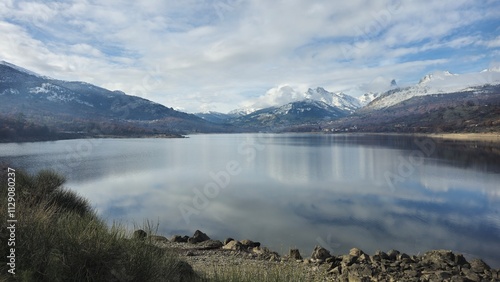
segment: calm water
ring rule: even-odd
[[[125,139],[79,140],[15,144],[0,144],[0,161],[32,172],[49,167],[66,175],[69,187],[90,199],[101,215],[109,220],[141,225],[146,218],[159,225],[159,233],[168,237],[175,234],[190,235],[198,228],[213,238],[222,240],[226,237],[255,240],[281,253],[286,253],[290,247],[298,247],[306,257],[318,243],[331,250],[334,254],[345,253],[352,247],[358,247],[371,254],[378,250],[396,249],[412,254],[440,248],[467,254],[468,258],[481,257],[493,267],[500,266],[500,150],[471,143],[439,142],[421,138],[376,136],[280,134],[240,134],[236,135],[195,135],[185,139]]]

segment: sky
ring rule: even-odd
[[[112,90],[119,90],[188,112],[213,111],[226,112],[238,108],[246,107],[284,87],[300,91],[321,86],[331,92],[344,92],[354,96],[388,87],[393,78],[400,85],[414,84],[427,73],[446,70],[457,74],[475,72],[498,65],[500,58],[500,0],[469,0],[413,1],[391,0],[380,1],[246,0],[146,0],[142,1],[122,0],[17,1],[13,0],[1,0],[0,5],[0,59],[57,79],[84,81]]]

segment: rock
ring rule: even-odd
[[[362,254],[356,259],[360,262],[366,263],[370,261],[370,257],[366,254],[362,253],[364,254]]]
[[[269,252],[270,251],[266,248],[256,247],[251,249],[252,252],[258,255],[263,255]]]
[[[332,256],[332,257],[326,259],[325,262],[328,263],[334,263],[338,260],[336,258]]]
[[[228,238],[226,238],[223,243],[225,244],[223,245],[227,245],[230,241],[234,241],[234,239],[230,237]]]
[[[437,271],[435,274],[440,281],[445,281],[443,280],[448,279],[452,277],[452,274],[450,272],[444,271]]]
[[[269,259],[270,262],[276,262],[280,261],[280,257],[276,252],[275,254],[274,252],[270,254]]]
[[[337,266],[332,269],[327,272],[331,274],[334,275],[340,275],[342,273],[341,268],[342,270],[341,266]]]
[[[322,247],[318,245],[314,248],[314,249],[311,256],[312,259],[315,259],[323,261],[330,257],[331,257],[331,255],[329,251]]]
[[[462,266],[467,263],[468,263],[464,256],[462,254],[459,254],[455,255],[455,261],[454,259],[455,264]]]
[[[350,248],[349,255],[356,257],[360,257],[363,254],[365,253],[361,250],[357,248],[352,248],[351,250]]]
[[[298,249],[290,249],[289,253],[289,257],[296,260],[301,260],[303,259]]]
[[[194,244],[209,240],[210,240],[210,237],[204,233],[199,230],[196,230],[193,236],[188,239],[188,243]]]
[[[187,236],[173,235],[170,240],[171,242],[186,243],[188,241],[189,237]]]
[[[490,268],[485,262],[480,259],[474,259],[470,262],[471,270],[477,273],[484,273],[486,269],[487,270],[490,270]]]
[[[495,279],[500,279],[500,269],[496,270],[497,271],[493,270],[492,271],[492,278]]]
[[[134,239],[144,240],[147,236],[147,234],[144,230],[140,229],[136,230],[135,230],[132,237]]]
[[[357,258],[349,255],[343,255],[342,257],[341,264],[343,267],[347,267],[350,266],[355,263],[355,262]]]
[[[222,247],[223,247],[223,243],[221,241],[217,240],[210,240],[212,239],[198,243],[198,249],[208,250],[219,249]]]
[[[243,249],[243,247],[241,243],[235,240],[229,242],[221,248],[228,250],[233,250],[238,251]]]
[[[250,240],[246,239],[242,240],[240,242],[244,247],[249,248],[260,247],[260,242],[254,242]]]
[[[481,277],[476,273],[473,271],[469,269],[463,269],[462,272],[463,276],[464,276],[470,281],[478,282],[481,281]]]
[[[389,257],[386,252],[380,251],[376,251],[374,255],[372,257],[372,261],[376,261],[387,260],[389,259]]]
[[[419,275],[418,271],[414,270],[405,270],[404,273],[405,276],[408,277],[419,277]]]
[[[453,264],[455,260],[455,256],[451,251],[447,250],[433,250],[427,252],[423,255],[422,260],[425,263],[431,263],[435,264],[439,266],[443,266],[448,263],[453,262]]]
[[[363,264],[357,264],[353,265],[347,269],[348,275],[348,279],[350,282],[353,281],[357,281],[362,282],[367,281],[367,282],[371,281],[371,278],[373,274],[373,270],[372,269],[369,265]]]
[[[408,254],[404,253],[402,253],[398,256],[398,260],[409,261],[411,260],[411,258]]]
[[[397,260],[397,258],[400,253],[399,251],[395,250],[391,250],[386,254],[388,255],[388,259],[392,260],[393,261]]]

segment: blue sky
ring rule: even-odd
[[[500,1],[449,0],[435,1],[410,1],[388,0],[384,1],[236,0],[209,1],[195,0],[171,1],[156,0],[140,1],[113,0],[27,1],[4,0],[0,4],[0,59],[55,78],[86,81],[113,90],[119,90],[190,112],[212,110],[224,112],[251,104],[271,90],[286,84],[299,91],[320,86],[332,92],[343,91],[354,96],[382,89],[395,78],[400,85],[416,83],[424,75],[432,71],[447,70],[453,73],[477,72],[498,65],[500,60]]]

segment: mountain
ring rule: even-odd
[[[195,115],[207,121],[214,123],[220,124],[228,122],[231,118],[234,118],[242,115],[238,114],[234,114],[228,113],[228,114],[212,111],[206,111],[208,112],[196,113],[195,114]]]
[[[500,85],[484,85],[457,92],[427,95],[418,95],[398,103],[381,109],[371,110],[363,109],[345,119],[341,119],[322,124],[322,128],[338,131],[350,130],[354,128],[358,131],[369,132],[406,132],[410,133],[421,132],[437,133],[442,132],[500,132]]]
[[[0,65],[0,110],[3,115],[12,116],[20,113],[32,120],[48,123],[52,126],[67,130],[71,129],[78,130],[85,127],[84,123],[92,122],[97,124],[111,122],[124,127],[136,127],[148,131],[171,132],[200,132],[223,131],[223,129],[194,115],[180,112],[140,97],[128,95],[120,91],[112,91],[84,82],[66,81],[54,79],[36,74],[30,71],[3,61]],[[80,128],[68,124],[77,122],[81,124]]]
[[[500,72],[496,69],[490,69],[478,73],[460,74],[453,74],[447,71],[433,73],[426,75],[420,80],[418,84],[408,87],[392,89],[380,95],[366,106],[363,110],[375,110],[387,108],[417,96],[422,96],[438,94],[450,94],[473,90],[481,91],[481,87],[485,85],[496,85],[500,84]]]
[[[347,112],[352,113],[361,107],[360,101],[353,97],[343,93],[335,93],[327,91],[323,87],[318,87],[314,89],[309,88],[305,96],[306,99],[314,100],[323,102],[330,106],[335,107]]]
[[[361,107],[359,100],[342,92],[336,93],[330,92],[321,87],[314,88],[310,88],[305,92],[300,92],[288,85],[282,85],[269,89],[264,95],[257,98],[257,101],[250,106],[234,110],[229,112],[229,115],[238,116],[242,116],[250,114],[258,110],[274,107],[280,107],[289,103],[307,100],[321,101],[322,102],[333,107],[336,107],[344,111],[352,113]]]
[[[261,130],[279,130],[294,125],[308,123],[316,124],[321,121],[327,121],[337,119],[349,115],[350,111],[341,109],[330,105],[324,102],[310,99],[305,99],[305,100],[293,102],[277,107],[271,107],[259,110],[246,115],[231,119],[229,123],[243,127],[249,127]]]
[[[378,97],[382,93],[374,92],[364,93],[361,97],[358,98],[359,104],[360,102],[361,107],[363,107],[367,105]]]

